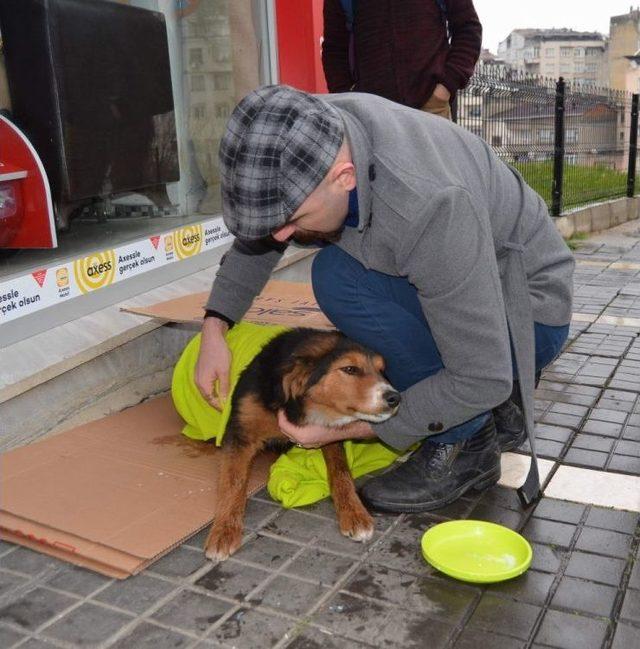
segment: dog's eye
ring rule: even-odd
[[[355,366],[346,366],[341,368],[340,369],[340,370],[349,375],[358,375],[362,374],[362,370],[359,368]]]

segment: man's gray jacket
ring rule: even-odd
[[[392,446],[403,449],[418,440],[461,423],[505,401],[511,392],[512,370],[509,331],[513,342],[530,432],[533,426],[534,321],[547,325],[566,325],[571,317],[573,258],[550,218],[544,200],[525,183],[517,171],[502,162],[482,139],[445,119],[399,105],[373,95],[349,93],[321,97],[341,112],[357,175],[359,227],[345,229],[338,245],[368,268],[394,276],[405,277],[415,286],[445,368],[406,390],[397,416],[374,426],[377,436]],[[237,321],[242,317],[267,280],[281,253],[260,244],[247,244],[236,240],[217,274],[207,306]]]

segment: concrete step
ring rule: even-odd
[[[0,452],[5,451],[121,410],[169,390],[173,367],[186,343],[200,328],[196,326],[171,324],[123,312],[119,307],[127,305],[147,305],[190,293],[208,291],[218,266],[214,266],[123,301],[12,344],[1,350],[0,379]],[[309,281],[312,251],[293,249],[284,256],[273,277],[291,281]]]

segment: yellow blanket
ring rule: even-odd
[[[203,440],[215,439],[216,446],[221,444],[230,413],[233,390],[242,371],[271,339],[286,331],[287,327],[272,325],[258,325],[242,321],[229,331],[226,338],[232,354],[232,363],[230,373],[230,393],[221,411],[216,410],[203,398],[195,384],[194,374],[200,346],[200,334],[196,335],[187,345],[174,369],[172,384],[172,395],[175,407],[185,421],[183,433],[192,439]],[[330,495],[326,467],[321,450],[315,449],[303,449],[295,447],[278,458],[271,468],[267,487],[271,496],[288,508],[310,504]],[[390,465],[401,454],[381,443],[372,441],[345,441],[344,445],[349,467],[354,478]]]

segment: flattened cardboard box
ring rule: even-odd
[[[212,521],[215,504],[215,470],[217,449],[211,444],[189,440],[181,434],[183,422],[175,411],[170,396],[165,396],[5,454],[0,458],[0,537],[112,577],[123,578],[137,573]],[[252,493],[264,486],[274,455],[259,456],[253,468],[249,488]]]
[[[211,444],[189,440],[181,434],[183,423],[173,406],[170,396],[165,396],[4,454],[0,458],[0,537],[112,577],[123,578],[139,572],[212,521],[215,509],[216,448]],[[309,284],[271,281],[254,303],[246,318],[253,322],[329,329],[333,327],[319,309]],[[179,322],[201,322],[203,306],[209,294],[202,292],[139,309],[125,309],[143,315]],[[256,459],[250,479],[249,489],[252,494],[265,484],[275,455],[265,454]]]
[[[323,329],[333,329],[333,326],[320,309],[316,301],[310,284],[272,280],[268,283],[247,312],[244,319],[257,324],[278,324],[290,326],[299,326]],[[123,311],[174,322],[187,323],[202,323],[203,309],[209,296],[208,292],[191,294],[145,307],[123,307]]]

